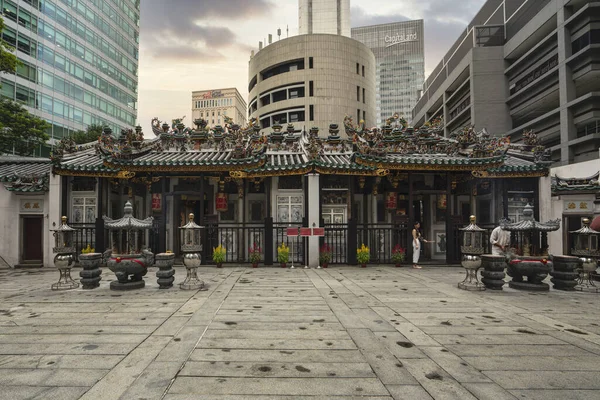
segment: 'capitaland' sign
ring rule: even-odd
[[[384,40],[387,45],[386,47],[389,47],[398,44],[415,41],[417,40],[417,33],[415,32],[416,33],[412,33],[404,34],[406,33],[399,34],[393,35],[395,36],[386,35]]]

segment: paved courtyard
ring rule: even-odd
[[[54,292],[49,289],[59,276],[55,270],[0,270],[0,399],[209,399],[213,400],[340,399],[600,399],[600,295],[575,292],[528,293],[505,288],[502,292],[464,292],[455,286],[465,276],[462,268],[425,268],[421,270],[371,266],[365,270],[355,267],[335,267],[319,270],[264,268],[201,268],[201,275],[208,285],[208,291],[159,290],[153,268],[146,277],[147,288],[130,292],[114,292],[107,288],[114,275],[105,268],[100,289]],[[182,282],[186,270],[177,268],[176,283]]]

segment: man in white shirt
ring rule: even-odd
[[[497,226],[492,232],[490,238],[490,242],[492,246],[492,255],[503,255],[510,245],[510,232],[503,230],[501,226]]]

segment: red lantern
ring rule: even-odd
[[[220,212],[224,212],[228,210],[228,198],[226,193],[217,193],[215,198],[216,210]]]
[[[389,210],[395,210],[397,207],[397,193],[395,192],[388,192],[386,198],[386,209]]]

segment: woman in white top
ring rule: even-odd
[[[420,256],[421,247],[421,243],[429,243],[431,242],[426,240],[421,236],[420,229],[420,222],[416,221],[414,224],[414,228],[412,231],[413,242],[412,240],[413,248],[413,268],[417,269],[421,269],[422,267],[418,265],[418,261]]]

